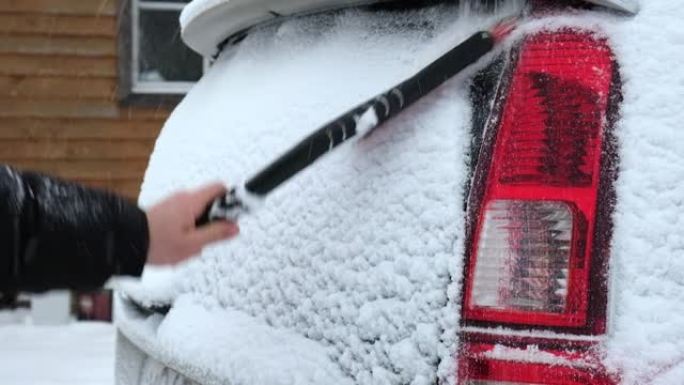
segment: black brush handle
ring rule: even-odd
[[[357,121],[369,108],[374,107],[377,118],[376,127],[391,118],[483,56],[493,48],[495,42],[493,37],[489,32],[483,31],[475,34],[433,62],[413,76],[394,87],[351,109],[315,131],[246,182],[246,189],[260,196],[264,196],[288,179],[313,163],[319,158],[357,134]]]
[[[244,190],[258,197],[264,197],[281,184],[341,144],[356,136],[360,118],[371,109],[376,118],[369,127],[361,127],[366,134],[396,115],[492,50],[495,44],[495,38],[490,32],[482,31],[476,33],[437,59],[414,75],[396,86],[349,110],[313,132],[259,172],[245,183]],[[198,220],[197,225],[203,225],[214,219],[222,218],[233,220],[246,211],[247,207],[239,196],[229,194],[212,202]],[[220,211],[220,207],[230,206],[231,211],[226,218]]]

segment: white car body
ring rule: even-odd
[[[599,9],[563,12],[529,19],[499,48],[366,138],[341,147],[270,194],[257,211],[241,220],[241,235],[235,240],[206,249],[199,260],[170,271],[148,271],[141,284],[125,287],[125,295],[145,305],[174,303],[167,315],[143,313],[121,300],[118,305],[117,384],[162,384],[188,380],[203,384],[413,384],[452,383],[456,381],[463,268],[466,245],[465,187],[469,182],[472,104],[467,87],[474,74],[525,36],[538,31],[569,27],[589,30],[607,38],[621,71],[623,100],[614,132],[618,140],[619,167],[610,258],[608,331],[596,338],[602,364],[624,384],[679,384],[684,376],[684,182],[684,108],[679,107],[684,93],[684,34],[680,26],[684,8],[670,0],[649,0],[633,18]],[[373,11],[353,9],[275,21],[251,31],[243,41],[226,49],[169,118],[157,142],[142,188],[141,205],[149,205],[175,190],[218,179],[231,183],[242,181],[314,129],[340,113],[406,78],[456,43],[521,8],[515,1],[492,12],[479,13],[466,6],[441,5],[408,11]],[[204,55],[214,55],[216,46],[231,33],[242,30],[241,17],[222,26],[230,1],[194,0],[183,15],[184,38]],[[535,350],[502,350],[496,353],[515,355],[520,360],[544,360]],[[244,17],[261,22],[259,12]]]

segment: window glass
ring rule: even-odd
[[[203,70],[203,58],[185,46],[180,37],[180,29],[178,21],[179,11],[167,10],[152,10],[142,8],[139,14],[139,33],[138,82],[163,82],[174,81],[191,82],[196,81],[201,77]]]

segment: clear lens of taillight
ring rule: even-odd
[[[595,302],[600,296],[590,297],[593,246],[598,214],[597,207],[605,129],[608,123],[609,99],[614,72],[613,56],[606,42],[587,32],[566,30],[539,33],[527,38],[516,53],[510,78],[497,96],[500,115],[485,134],[485,145],[474,180],[485,182],[470,191],[479,197],[471,201],[471,210],[470,246],[463,307],[465,322],[527,325],[537,327],[587,328],[588,308],[602,309]],[[602,325],[591,331],[600,334]]]
[[[485,210],[483,223],[478,244],[478,262],[475,269],[472,292],[472,304],[479,307],[503,310],[508,309],[537,312],[562,313],[566,305],[573,233],[573,213],[571,207],[565,202],[549,201],[494,200],[489,203]]]

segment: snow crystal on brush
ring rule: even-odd
[[[457,281],[460,277],[464,229],[463,188],[465,183],[470,115],[465,78],[460,76],[367,138],[339,148],[272,194],[255,214],[241,220],[242,234],[233,241],[205,250],[202,260],[185,268],[174,290],[194,293],[192,298],[212,298],[224,308],[251,316],[257,324],[295,333],[322,344],[329,356],[355,384],[428,384],[455,374],[452,357],[455,351]],[[172,115],[159,138],[144,183],[140,202],[147,205],[175,189],[217,179],[239,181],[260,168],[308,133],[338,114],[399,82],[488,22],[474,18],[458,21],[455,7],[442,7],[411,13],[380,14],[357,11],[294,20],[253,33],[232,52],[225,52]],[[227,346],[209,343],[200,365],[222,372],[221,365],[232,365],[236,354]],[[241,384],[259,383],[259,368],[253,367],[254,383],[241,376]],[[178,322],[171,318],[164,325],[170,335]],[[256,341],[243,349],[262,349],[258,344],[269,341]],[[178,354],[189,348],[178,340]],[[213,334],[232,333],[217,328]]]

